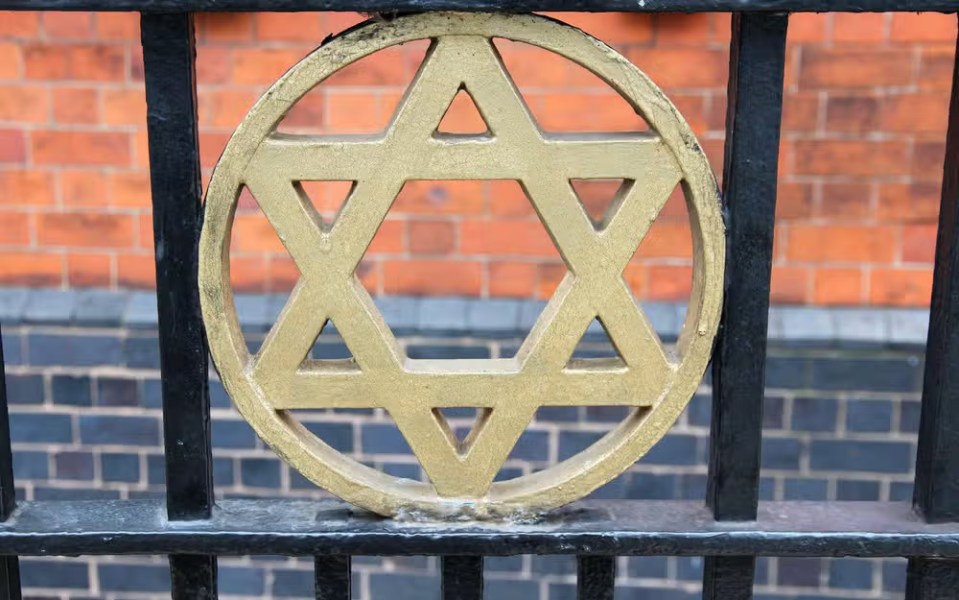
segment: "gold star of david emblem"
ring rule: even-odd
[[[432,13],[367,24],[319,48],[275,83],[240,125],[218,164],[208,191],[201,248],[200,285],[211,350],[225,387],[256,430],[282,457],[316,483],[347,500],[384,515],[418,510],[433,515],[463,513],[475,516],[552,508],[580,497],[622,472],[664,434],[689,400],[703,374],[717,328],[722,292],[723,234],[715,183],[703,154],[683,119],[656,86],[617,53],[579,31],[541,17],[485,14]],[[507,179],[519,180],[570,270],[514,358],[474,360],[408,360],[356,274],[358,264],[406,180]],[[534,44],[578,62],[609,83],[651,124],[648,132],[611,135],[549,135],[539,129],[491,41],[494,36]],[[385,133],[375,136],[309,136],[277,133],[278,122],[297,100],[335,71],[379,49],[425,37],[433,43]],[[248,353],[236,316],[229,280],[229,235],[240,187],[248,186],[301,272],[300,281],[257,354]],[[681,183],[688,201],[694,240],[694,286],[687,319],[675,352],[666,350],[621,275],[676,185]],[[429,484],[391,477],[337,453],[296,421],[294,409],[383,408],[394,420],[429,478]],[[634,406],[631,416],[587,450],[546,470],[499,483],[493,480],[540,406]],[[570,179],[620,178],[626,181],[602,225],[595,227],[570,185]],[[300,185],[300,181],[355,180],[351,194],[333,223],[324,223]],[[466,90],[489,128],[483,135],[447,135],[436,130],[456,95]],[[577,344],[594,318],[601,322],[622,359],[570,361]],[[354,356],[351,361],[317,361],[306,358],[327,322],[333,322]],[[462,441],[450,429],[440,410],[455,407],[477,408],[480,417]]]

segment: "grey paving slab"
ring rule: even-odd
[[[851,342],[881,342],[887,340],[888,334],[886,312],[873,309],[847,308],[831,309],[836,340]]]
[[[416,330],[419,324],[419,317],[420,299],[412,297],[402,297],[386,296],[377,298],[374,301],[386,322],[395,333],[410,332]]]
[[[151,292],[135,292],[130,295],[130,299],[123,317],[123,324],[132,328],[149,328],[157,326],[157,301],[155,293]]]
[[[77,292],[70,290],[31,290],[28,296],[27,303],[23,313],[23,321],[29,323],[55,324],[69,323],[72,319],[76,300]]]
[[[886,313],[888,320],[888,342],[902,344],[915,344],[924,345],[928,336],[929,322],[929,311],[922,309],[889,309]]]
[[[667,338],[673,338],[677,337],[681,328],[683,315],[685,315],[686,308],[684,304],[657,302],[648,302],[642,304],[643,309],[654,330],[662,337]]]
[[[523,302],[520,311],[519,326],[522,332],[528,331],[532,328],[547,305],[547,301],[537,301],[529,300]]]
[[[269,297],[261,294],[243,294],[234,296],[234,300],[238,318],[242,328],[247,329],[263,329],[269,327],[272,323],[267,324],[267,319],[269,304]]]
[[[485,300],[470,300],[467,311],[467,326],[470,332],[480,336],[487,335],[501,336],[514,334],[518,331],[521,311],[522,302],[514,299],[487,299]]]
[[[787,340],[822,341],[835,339],[835,330],[831,310],[823,308],[788,307],[781,310],[782,339]]]
[[[467,318],[470,301],[462,298],[422,298],[419,306],[418,329],[425,333],[459,333],[463,331]]]
[[[98,325],[122,325],[124,315],[130,299],[130,293],[122,291],[94,290],[84,290],[77,293],[73,317],[74,321],[81,324]]]

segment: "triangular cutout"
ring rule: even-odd
[[[466,456],[492,413],[492,409],[484,408],[448,407],[450,408],[433,408],[433,415],[442,431],[456,451],[459,456]]]
[[[490,129],[471,95],[464,85],[459,90],[451,102],[434,133],[434,137],[449,136],[490,136]]]
[[[307,369],[312,370],[347,370],[358,369],[352,351],[337,331],[332,319],[327,319],[315,340],[308,354],[304,359],[299,370]]]
[[[602,231],[609,223],[615,214],[632,185],[634,180],[622,179],[570,179],[570,183],[576,195],[597,231]]]
[[[626,366],[624,361],[601,320],[597,317],[590,324],[578,343],[566,368],[574,370],[622,368]]]
[[[302,201],[307,205],[313,207],[319,217],[320,225],[324,232],[330,232],[335,224],[338,217],[353,191],[356,185],[356,181],[346,180],[334,180],[312,181],[303,180],[294,182],[293,184]]]

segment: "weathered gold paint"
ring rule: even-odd
[[[625,470],[663,436],[687,404],[705,370],[716,333],[722,301],[724,235],[715,182],[699,144],[674,106],[644,74],[609,47],[574,28],[540,17],[473,13],[428,13],[368,24],[326,43],[290,70],[261,98],[235,132],[216,169],[209,188],[201,242],[200,287],[211,352],[225,386],[242,414],[281,457],[318,485],[352,503],[384,515],[419,514],[435,517],[528,514],[553,508],[582,497]],[[514,359],[468,360],[409,360],[354,272],[404,182],[413,179],[519,179],[570,270]],[[338,69],[383,48],[427,37],[434,42],[385,134],[376,136],[314,136],[279,134],[276,126],[296,101]],[[652,127],[650,133],[551,135],[539,130],[490,40],[495,37],[533,44],[581,64],[614,87]],[[236,315],[229,275],[230,232],[241,186],[249,187],[303,275],[257,355],[249,354]],[[622,279],[623,270],[678,183],[684,186],[692,224],[695,268],[690,308],[675,352],[666,350]],[[634,413],[589,449],[542,471],[505,482],[492,481],[538,407],[546,405],[623,405],[636,407]],[[390,413],[430,478],[431,484],[392,477],[342,455],[308,432],[289,409],[381,407]],[[571,189],[570,178],[623,178],[628,179],[605,226],[597,231]],[[327,227],[295,182],[303,180],[356,180],[355,187],[334,223]],[[489,127],[489,135],[445,136],[435,130],[459,89],[467,88]],[[576,345],[595,316],[603,322],[623,361],[569,362]],[[355,356],[355,362],[304,360],[326,321],[332,320]],[[456,406],[481,408],[480,424],[463,444],[454,437],[437,409]]]

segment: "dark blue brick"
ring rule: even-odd
[[[39,404],[43,403],[44,397],[44,384],[42,375],[29,375],[7,374],[6,379],[6,387],[8,402],[12,404]]]
[[[161,485],[165,483],[165,457],[162,454],[158,455],[147,455],[147,480],[150,485]]]
[[[702,596],[696,593],[683,591],[674,587],[635,587],[627,585],[617,586],[616,595],[616,600],[698,600]]]
[[[769,356],[766,361],[765,380],[767,388],[783,388],[790,389],[807,387],[808,375],[808,360],[800,358]]]
[[[140,475],[140,464],[139,457],[134,454],[116,454],[106,453],[101,455],[101,471],[103,480],[111,482],[135,482],[139,481]]]
[[[885,400],[852,400],[847,403],[846,427],[849,431],[864,432],[888,432],[891,428],[893,413],[893,403]]]
[[[704,458],[699,449],[699,438],[691,435],[677,434],[669,434],[650,449],[648,453],[641,459],[641,463],[648,464],[677,465],[693,465],[700,464]]]
[[[630,557],[627,561],[627,574],[632,578],[655,579],[664,579],[668,578],[669,558],[660,556],[644,556],[640,557]]]
[[[484,564],[484,569],[489,572],[500,573],[508,573],[521,572],[523,569],[523,556],[504,556],[500,557],[494,556],[490,556],[485,559]]]
[[[550,435],[548,431],[526,429],[521,435],[509,456],[513,459],[535,461],[545,461],[549,459],[549,443]]]
[[[54,455],[54,462],[57,479],[76,480],[92,480],[94,476],[94,462],[93,455],[88,452],[61,452]]]
[[[2,336],[2,348],[4,359],[6,365],[19,365],[23,364],[22,342],[22,336],[4,332]]]
[[[846,440],[812,440],[810,448],[810,460],[811,468],[818,470],[859,471],[886,473],[907,473],[912,465],[912,461],[910,444],[903,442],[858,441]]]
[[[439,582],[437,576],[415,574],[373,573],[369,578],[371,598],[385,598],[391,600],[430,600],[439,598]]]
[[[829,586],[833,588],[867,590],[872,589],[873,567],[872,561],[856,559],[845,559],[839,560],[835,559],[830,561],[829,572]]]
[[[913,497],[913,483],[909,481],[907,482],[891,482],[888,501],[910,501]]]
[[[20,564],[21,585],[26,588],[49,588],[86,590],[89,586],[88,567],[86,563],[78,560],[69,561],[57,560],[21,559]]]
[[[627,499],[675,499],[677,495],[678,479],[676,475],[668,474],[658,474],[633,472],[626,475],[627,485]]]
[[[405,439],[396,427],[392,425],[372,423],[364,423],[361,427],[361,448],[364,453],[381,454],[412,454],[409,446]]]
[[[131,379],[107,378],[100,378],[97,383],[97,404],[101,406],[116,407],[132,407],[139,406],[138,385],[138,381]]]
[[[348,359],[353,357],[352,352],[343,342],[339,343],[318,343],[313,346],[310,353],[311,358],[317,360],[331,360]]]
[[[779,469],[798,470],[800,465],[800,460],[802,453],[803,445],[803,441],[793,438],[776,438],[765,436],[762,440],[762,468],[769,469]]]
[[[487,578],[485,582],[484,591],[484,597],[499,600],[531,600],[538,597],[539,589],[539,585],[536,581],[513,579],[507,579]]]
[[[616,500],[623,499],[627,497],[629,483],[628,478],[624,476],[620,476],[601,486],[589,494],[586,498],[592,500]]]
[[[157,409],[162,408],[162,386],[160,380],[154,379],[148,379],[141,382],[141,388],[140,392],[144,408]],[[212,389],[211,391],[211,406],[212,404]]]
[[[829,390],[859,390],[901,392],[918,391],[921,369],[920,362],[912,358],[894,359],[862,358],[853,359],[843,358],[823,358],[811,360],[811,386],[816,389]]]
[[[300,473],[293,468],[288,469],[289,475],[289,480],[291,489],[306,489],[311,490],[317,488],[316,484],[310,481]]]
[[[770,557],[757,557],[755,561],[755,571],[754,580],[756,584],[763,585],[769,583],[770,575]]]
[[[901,432],[908,433],[917,433],[919,429],[920,416],[921,410],[921,403],[918,401],[903,400],[901,403],[900,424],[899,428]]]
[[[230,408],[232,405],[232,401],[226,391],[221,382],[212,379],[209,383],[210,400],[212,408]]]
[[[157,446],[160,442],[160,429],[158,419],[148,417],[97,415],[80,415],[80,436],[83,443],[143,446]]]
[[[686,410],[687,414],[687,422],[692,426],[704,427],[709,426],[711,420],[712,400],[710,396],[702,394],[697,394],[692,397]]]
[[[904,592],[906,588],[906,564],[905,560],[899,559],[883,560],[881,577],[882,583],[882,588],[887,592]]]
[[[559,431],[559,459],[564,460],[584,450],[601,438],[603,434],[598,432],[576,431]]]
[[[103,365],[114,366],[121,363],[122,345],[120,338],[109,336],[92,336],[33,334],[28,337],[28,358],[29,364],[45,366],[90,366]]]
[[[678,498],[688,500],[704,500],[706,496],[707,478],[705,474],[683,474],[679,476],[679,489]]]
[[[124,342],[123,350],[124,362],[126,366],[136,369],[158,369],[160,365],[160,360],[159,343],[157,337],[141,337],[137,336],[127,338]]]
[[[256,447],[256,435],[248,423],[240,420],[214,419],[211,424],[212,430],[212,443],[215,448],[244,449],[251,449]]]
[[[13,442],[38,443],[69,443],[73,441],[71,419],[69,415],[43,412],[45,413],[14,413],[10,414],[11,426],[11,437]]]
[[[142,565],[101,563],[98,567],[100,586],[103,591],[121,592],[139,592],[168,593],[170,581],[169,567],[163,564],[151,565]]]
[[[304,423],[305,427],[324,442],[340,452],[349,453],[354,451],[354,433],[353,424],[348,422],[339,422],[326,421],[322,422],[310,422]]]
[[[86,376],[64,375],[54,375],[51,379],[51,389],[52,401],[56,404],[72,406],[92,406],[92,383],[90,378]]]
[[[408,479],[416,480],[420,480],[421,474],[421,469],[418,464],[391,462],[382,463],[382,471],[392,476]],[[311,484],[311,487],[316,487],[315,484]]]
[[[243,485],[251,487],[276,488],[280,487],[280,464],[278,460],[270,458],[246,458],[240,460],[240,472]]]
[[[628,407],[618,406],[587,406],[585,412],[585,422],[617,423],[623,420],[632,413],[634,409]]]
[[[16,451],[13,455],[13,464],[15,479],[18,480],[26,479],[37,480],[47,479],[49,476],[49,458],[47,453],[38,451]]]
[[[677,573],[678,579],[688,581],[701,581],[703,576],[703,561],[702,557],[676,557]]]
[[[778,575],[777,580],[780,585],[800,587],[819,587],[820,575],[822,567],[822,559],[814,558],[795,558],[783,557],[778,559]]]
[[[407,356],[411,359],[469,359],[490,358],[490,349],[485,346],[465,346],[443,345],[409,345],[406,350]]]
[[[219,593],[246,596],[261,596],[265,590],[266,575],[263,569],[247,566],[237,567],[220,565],[218,571]]]
[[[793,413],[791,423],[791,429],[799,431],[809,431],[818,432],[833,431],[836,426],[836,417],[838,409],[837,400],[828,398],[795,398],[793,405]]]
[[[114,500],[120,498],[120,492],[116,490],[90,489],[60,488],[41,486],[34,487],[34,499],[39,500],[62,501],[67,500],[71,501],[78,500]]]
[[[828,493],[828,481],[824,479],[804,478],[787,478],[784,483],[784,500],[796,500],[819,501],[826,500]]]
[[[535,422],[575,422],[579,421],[579,411],[577,407],[567,406],[545,406],[538,409],[535,416]]]
[[[880,490],[879,481],[848,480],[839,480],[837,484],[837,500],[852,501],[874,501],[879,500]]]
[[[775,499],[775,494],[776,482],[774,478],[770,477],[761,477],[759,483],[759,499],[762,501],[771,501]]]
[[[215,486],[231,486],[235,484],[235,468],[233,459],[224,457],[214,457],[213,462],[213,477]]]
[[[533,555],[531,558],[531,569],[533,573],[544,575],[567,575],[576,571],[576,559],[574,556],[562,555]]]
[[[784,406],[785,402],[782,397],[772,396],[767,396],[764,398],[763,419],[763,428],[773,430],[779,430],[784,428]]]

